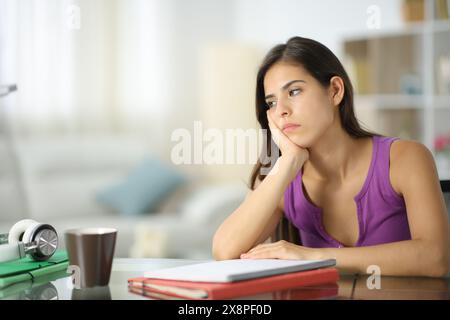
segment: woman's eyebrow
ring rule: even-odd
[[[288,82],[284,85],[283,85],[281,89],[284,90],[285,90],[292,84],[297,82],[301,82],[306,83],[306,81],[302,80],[298,79],[300,80],[293,80]],[[268,94],[270,95],[266,95],[265,98],[266,99],[273,97],[274,97],[274,94]]]

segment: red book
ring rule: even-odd
[[[283,290],[329,283],[336,283],[339,279],[339,274],[336,268],[323,268],[313,270],[294,272],[246,280],[225,283],[184,281],[176,280],[156,279],[143,277],[133,278],[128,280],[128,284],[130,291],[152,297],[164,299],[169,297],[183,299],[207,300],[220,299],[227,299]]]
[[[251,299],[264,300],[311,300],[335,298],[338,296],[339,288],[338,283],[327,283],[329,284],[324,284],[312,286],[301,287],[270,292],[247,296],[239,296],[238,298],[246,299],[253,300]],[[145,296],[149,298],[160,300],[182,300],[186,299],[177,296],[164,294],[162,293],[146,290],[141,288],[129,286],[129,291],[133,293]]]

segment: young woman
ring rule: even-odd
[[[336,259],[338,270],[367,274],[369,265],[379,266],[382,275],[429,276],[445,276],[449,268],[449,227],[446,208],[432,154],[420,143],[372,133],[361,128],[354,114],[352,85],[342,65],[334,54],[323,45],[310,39],[293,37],[287,43],[275,46],[266,56],[258,72],[256,90],[256,116],[262,128],[268,130],[268,145],[274,140],[280,151],[275,164],[268,175],[262,175],[263,165],[259,161],[252,174],[250,191],[243,203],[226,219],[215,233],[213,241],[213,255],[216,260],[241,258],[260,259]],[[284,216],[295,227],[301,240],[301,245],[283,240],[270,243],[266,241],[273,233]]]

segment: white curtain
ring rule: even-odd
[[[22,136],[45,134],[146,131],[158,136],[168,115],[170,102],[168,83],[172,74],[170,60],[171,40],[171,22],[172,2],[159,0],[16,0],[0,0],[0,84],[17,83],[18,91],[1,100],[2,112],[6,115],[15,134]]]

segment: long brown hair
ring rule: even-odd
[[[330,84],[330,79],[334,76],[338,76],[343,79],[344,87],[344,93],[343,98],[339,106],[339,117],[343,128],[351,137],[358,138],[372,137],[377,134],[364,129],[360,125],[354,113],[353,96],[353,88],[350,80],[344,68],[338,58],[324,45],[314,40],[300,37],[293,37],[288,40],[286,44],[278,44],[269,51],[263,60],[258,70],[256,82],[256,117],[261,127],[267,135],[261,156],[255,165],[250,178],[250,187],[254,191],[256,179],[263,180],[266,175],[261,172],[263,167],[266,168],[272,163],[260,162],[266,155],[271,156],[271,141],[272,139],[267,120],[266,111],[268,107],[265,101],[264,83],[264,79],[267,72],[276,62],[282,61],[300,65],[316,79],[324,88],[328,88]],[[272,239],[276,241],[282,239],[295,243],[301,244],[298,229],[289,221],[283,216],[278,225],[275,233]],[[278,157],[282,154],[279,150]]]

